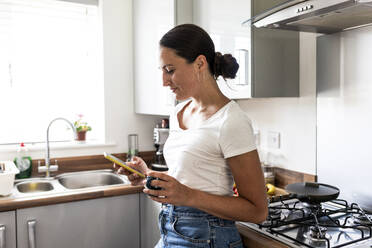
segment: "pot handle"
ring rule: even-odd
[[[318,183],[310,182],[305,182],[305,187],[318,188],[319,188],[319,184]]]

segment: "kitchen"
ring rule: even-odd
[[[166,116],[135,114],[135,103],[137,99],[134,93],[135,63],[132,58],[136,59],[134,55],[137,42],[132,39],[134,31],[133,20],[135,1],[104,0],[100,2],[102,11],[104,82],[104,98],[105,142],[93,144],[71,144],[65,147],[51,146],[51,157],[57,158],[62,167],[63,158],[100,155],[105,151],[116,154],[128,151],[127,136],[132,133],[137,133],[139,137],[139,152],[154,151],[152,129]],[[319,166],[318,155],[322,154],[319,147],[325,147],[328,141],[317,138],[317,124],[324,119],[318,119],[318,114],[322,114],[316,106],[322,102],[317,102],[317,38],[318,34],[303,32],[299,34],[299,97],[267,97],[238,100],[239,105],[244,109],[253,121],[254,130],[259,131],[259,146],[262,152],[261,160],[280,168],[312,176],[318,175]],[[341,35],[347,39],[356,39],[354,43],[347,46],[354,48],[353,44],[363,45],[366,54],[370,53],[365,42],[371,40],[371,27],[365,27],[360,29],[348,31]],[[12,160],[16,156],[15,147],[0,146],[0,160]],[[194,18],[196,23],[203,22],[202,17],[208,18],[208,13],[201,11],[207,7],[202,8],[197,1],[193,1]],[[36,160],[43,160],[45,154],[44,149],[45,143],[34,148],[30,146],[30,156]],[[280,133],[280,148],[269,148],[269,142],[268,137],[270,132]],[[331,178],[318,178],[319,182],[330,184],[344,188],[338,181],[334,182]],[[349,54],[348,61],[365,60],[365,55],[356,52],[354,57]],[[358,150],[353,152],[368,162],[368,156]],[[142,93],[141,98],[150,99],[149,93]],[[353,134],[361,135],[359,129],[352,128]],[[48,123],[39,123],[43,127],[43,136]],[[367,119],[359,118],[364,121],[363,127],[368,126],[368,117]],[[148,240],[144,238],[140,243],[145,247]],[[357,75],[362,75],[367,82],[370,76],[363,74]],[[359,169],[367,167],[369,165],[361,164]],[[141,222],[145,222],[145,218],[141,218]],[[367,59],[363,65],[368,65]],[[67,134],[67,140],[72,136]],[[367,177],[362,182],[368,182]],[[212,5],[214,7],[218,10],[218,6]],[[158,16],[158,12],[152,15]],[[148,21],[145,25],[151,25]],[[362,135],[368,136],[368,132]],[[368,143],[362,147],[368,147]],[[350,130],[352,126],[345,130]],[[239,5],[233,7],[239,8]]]

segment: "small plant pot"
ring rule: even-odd
[[[86,131],[80,131],[82,132],[77,132],[77,139],[75,140],[81,141],[85,141],[86,139]]]

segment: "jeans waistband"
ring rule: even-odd
[[[210,214],[196,208],[189,207],[183,206],[176,206],[169,204],[162,204],[162,213],[168,215],[172,218],[179,217],[200,218],[205,218],[210,222],[214,223],[220,226],[226,226],[235,225],[235,221],[223,219]]]

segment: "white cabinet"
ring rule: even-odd
[[[15,211],[10,211],[8,212],[0,212],[0,248],[16,248],[16,230],[15,215]]]
[[[162,77],[159,68],[159,41],[163,34],[176,25],[183,23],[194,23],[204,28],[211,36],[215,43],[216,51],[233,54],[237,59],[240,66],[236,79],[224,81],[221,77],[218,81],[219,87],[225,95],[232,99],[242,99],[254,97],[299,97],[299,32],[283,30],[259,29],[248,26],[242,26],[243,22],[257,14],[286,0],[232,0],[135,0],[133,4],[134,42],[134,72],[135,94],[135,112],[140,114],[169,115],[176,102],[170,90],[162,86]]]
[[[140,196],[140,213],[141,219],[140,223],[141,229],[141,248],[153,248],[160,239],[160,233],[158,225],[158,219],[159,213],[161,209],[161,204],[150,199],[149,199],[147,195],[142,193]]]
[[[134,27],[133,31],[134,39],[134,67],[135,101],[135,112],[141,114],[165,115],[169,115],[171,110],[175,105],[175,98],[169,89],[162,86],[162,79],[161,70],[158,69],[159,65],[159,41],[163,35],[173,27],[179,24],[192,22],[192,0],[135,0],[133,3],[133,23]]]
[[[238,99],[254,97],[292,97],[299,96],[299,32],[267,29],[258,29],[248,26],[242,26],[243,22],[249,19],[253,16],[286,0],[236,0],[232,1],[228,0],[193,0],[193,17],[194,23],[204,28],[211,36],[215,44],[215,50],[224,53],[230,53],[237,59],[240,66],[236,79],[224,81],[221,77],[218,81],[219,86],[222,92],[231,99]]]
[[[117,248],[121,247],[140,248],[140,232],[139,221],[140,217],[139,208],[139,194],[128,195],[104,198],[37,207],[17,210],[17,248],[64,248],[68,247],[91,248],[100,248],[104,247]]]

